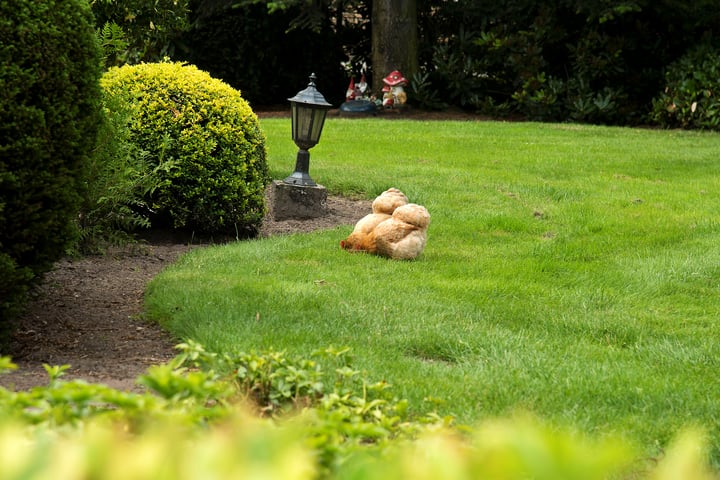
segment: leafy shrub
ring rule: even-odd
[[[109,64],[116,65],[158,61],[174,53],[174,42],[189,26],[188,20],[189,0],[155,0],[151,2],[144,0],[93,0],[91,4],[98,28],[105,43],[110,42],[116,47],[108,59]]]
[[[410,98],[410,102],[418,107],[429,110],[442,110],[448,107],[448,104],[439,99],[439,92],[432,87],[432,83],[429,79],[429,73],[416,73],[412,78],[410,82],[410,89],[411,93]]]
[[[598,441],[521,416],[509,419],[486,420],[474,428],[456,426],[431,414],[414,418],[407,413],[407,402],[387,397],[387,385],[370,383],[349,366],[346,350],[328,349],[318,353],[335,371],[326,371],[314,359],[293,357],[280,352],[228,355],[207,352],[199,344],[181,344],[182,353],[168,364],[152,367],[140,381],[162,395],[121,392],[109,387],[62,379],[66,367],[46,367],[50,384],[24,392],[11,392],[0,387],[0,478],[258,478],[279,479],[382,478],[455,479],[459,478],[552,479],[630,478],[708,480],[712,477],[703,454],[708,441],[699,430],[683,432],[659,459],[647,459],[646,465],[634,458],[635,449],[623,441],[608,437]],[[259,419],[237,402],[247,397],[257,385],[268,386],[269,397],[284,397],[283,391],[311,393],[305,403],[294,397],[292,413]],[[15,368],[7,357],[0,357],[0,371]]]
[[[268,180],[265,141],[257,118],[239,92],[193,66],[176,63],[159,63],[111,68],[102,78],[101,84],[112,105],[124,107],[129,123],[130,140],[138,149],[148,152],[148,160],[156,175],[156,182],[147,199],[149,207],[161,215],[168,215],[174,226],[209,233],[254,234],[261,223],[264,213],[264,188]]]
[[[138,229],[151,227],[147,207],[144,199],[156,183],[155,175],[147,159],[147,152],[140,150],[130,141],[127,127],[128,119],[122,108],[112,104],[113,99],[106,97],[103,108],[104,115],[100,127],[98,144],[88,165],[86,194],[81,205],[78,220],[80,235],[76,249],[78,254],[94,254],[103,253],[107,245],[123,245],[135,241],[131,233]]]
[[[720,130],[720,51],[708,45],[702,45],[692,49],[682,57],[667,68],[664,91],[653,101],[652,119],[662,126]]]
[[[528,118],[546,121],[575,121],[610,124],[635,125],[647,122],[652,98],[661,86],[664,67],[704,37],[715,38],[715,5],[712,1],[682,2],[587,1],[541,2],[534,0],[514,0],[501,2],[418,2],[418,16],[422,35],[419,54],[422,73],[427,73],[442,102],[490,114],[520,114]]]
[[[482,97],[486,95],[487,76],[484,64],[463,46],[469,42],[465,41],[464,31],[461,31],[457,39],[451,39],[447,43],[435,47],[433,60],[437,66],[437,75],[440,79],[440,83],[446,86],[444,93],[451,103],[466,108],[477,108]]]
[[[28,287],[28,282],[48,270],[75,240],[78,231],[74,220],[82,197],[83,185],[82,177],[95,144],[100,114],[100,91],[98,82],[101,72],[101,54],[92,25],[92,13],[84,0],[39,0],[31,2],[23,0],[8,0],[0,3],[0,279],[0,330],[4,330]]]

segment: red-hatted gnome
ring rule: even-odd
[[[355,99],[356,94],[355,90],[356,90],[354,77],[351,77],[350,83],[346,92],[346,101],[351,101]]]
[[[351,77],[350,83],[346,92],[346,101],[359,100],[363,100],[367,99],[366,93],[368,86],[365,75],[363,72],[359,83],[355,83],[354,77]]]

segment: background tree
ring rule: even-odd
[[[373,88],[376,94],[380,94],[382,83],[380,79],[394,70],[400,70],[407,79],[418,73],[418,28],[416,0],[373,0],[372,7],[372,70],[375,74]]]

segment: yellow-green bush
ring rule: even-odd
[[[113,100],[112,105],[124,105],[128,112],[130,139],[140,150],[148,152],[150,164],[158,179],[147,200],[148,205],[161,216],[168,216],[175,227],[211,233],[254,234],[260,225],[264,212],[264,188],[268,180],[265,140],[256,116],[238,91],[193,66],[176,63],[155,63],[112,68],[102,77],[101,84],[106,95]]]
[[[159,395],[121,392],[105,386],[61,379],[66,367],[46,367],[50,379],[49,386],[16,393],[0,387],[0,479],[203,479],[207,478],[320,479],[377,479],[456,480],[484,479],[589,480],[593,479],[706,480],[717,478],[707,467],[707,439],[699,430],[687,429],[659,457],[649,458],[625,440],[606,435],[598,440],[521,415],[503,419],[486,419],[474,428],[451,425],[453,421],[428,414],[422,417],[409,415],[404,401],[387,396],[388,386],[371,385],[348,365],[347,350],[330,348],[313,355],[335,366],[327,371],[314,360],[291,357],[281,352],[231,355],[209,352],[196,343],[178,345],[183,352],[168,364],[151,367],[139,381]],[[14,368],[8,357],[0,357],[0,372]]]
[[[131,479],[135,480],[226,479],[248,478],[274,480],[350,479],[357,480],[373,479],[458,480],[484,479],[501,480],[581,480],[619,478],[655,480],[712,480],[718,478],[709,471],[702,455],[704,445],[702,437],[692,431],[682,435],[658,462],[633,462],[629,453],[618,443],[591,444],[566,432],[552,432],[535,423],[528,423],[515,419],[483,424],[471,435],[463,437],[449,430],[427,431],[414,440],[395,441],[381,452],[369,452],[360,447],[348,456],[331,472],[325,472],[318,466],[316,453],[308,444],[302,421],[279,425],[272,421],[255,418],[239,410],[219,424],[192,432],[178,428],[169,420],[154,424],[138,435],[129,434],[124,424],[94,420],[75,430],[54,430],[34,429],[0,420],[0,477],[4,479]]]

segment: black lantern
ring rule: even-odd
[[[327,112],[332,106],[328,103],[320,92],[316,89],[315,82],[316,77],[314,73],[309,76],[310,81],[307,87],[290,99],[292,114],[292,137],[299,150],[297,154],[296,164],[294,173],[283,181],[295,185],[315,186],[316,184],[309,175],[309,149],[318,143],[323,127]]]

